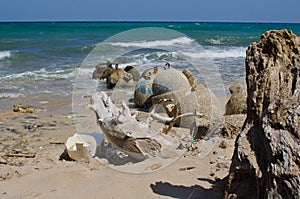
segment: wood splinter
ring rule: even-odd
[[[13,154],[15,153],[7,153],[9,154],[5,154],[2,156],[9,157],[13,157],[22,158],[20,157],[29,158],[35,158],[36,154],[23,154],[19,153],[21,154],[17,153]]]

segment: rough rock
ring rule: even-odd
[[[126,72],[132,75],[134,81],[138,81],[140,77],[140,73],[139,72],[135,67],[131,66],[126,66],[124,70]]]
[[[224,169],[228,168],[228,164],[227,166],[226,163],[218,163],[217,162],[216,167],[220,169]]]
[[[179,71],[175,69],[169,68],[171,69],[164,70],[160,72],[154,80],[153,83],[152,87],[153,93],[154,96],[166,93],[172,91],[187,89],[191,89],[191,87],[188,80],[184,74]]]
[[[182,114],[187,113],[192,113],[196,111],[202,114],[203,116],[199,118],[191,117],[186,117],[181,119],[176,122],[177,125],[183,127],[190,128],[194,125],[196,125],[197,129],[195,134],[195,138],[199,138],[205,135],[210,127],[216,124],[215,120],[219,121],[218,119],[218,115],[222,115],[216,112],[217,107],[214,107],[216,98],[213,94],[208,88],[201,84],[199,84],[192,92],[190,88],[188,89],[183,89],[171,92],[166,93],[152,97],[152,103],[157,104],[164,100],[170,101],[170,103],[175,104],[177,109],[175,112],[169,111],[165,108],[167,114],[171,117],[175,117],[174,113]]]
[[[227,103],[225,107],[225,113],[226,115],[241,114],[246,114],[247,110],[247,103],[246,105],[247,93],[245,88],[244,88],[239,84],[233,84],[235,85],[231,85],[229,89],[231,94],[230,98]]]
[[[153,94],[152,89],[152,87],[153,79],[146,80],[142,78],[142,79],[139,80],[135,89],[134,96],[134,103],[136,108],[147,108],[151,107],[151,98]]]
[[[193,76],[192,72],[186,69],[181,72],[185,75],[189,82],[191,87],[194,89],[196,88],[198,84],[196,79],[194,75]]]
[[[152,90],[152,86],[154,78],[162,71],[157,67],[153,67],[155,68],[151,68],[144,71],[136,86],[134,94],[134,99],[135,107],[140,108],[148,108],[152,106],[151,98],[153,94]]]
[[[113,71],[112,64],[109,62],[105,63],[107,64],[100,64],[96,66],[94,71],[93,74],[92,78],[95,79],[104,79],[108,77],[112,72]]]
[[[157,67],[153,67],[153,68],[148,69],[143,72],[141,76],[141,78],[146,79],[144,80],[154,79],[162,70]]]
[[[223,129],[225,135],[232,137],[236,136],[236,135],[240,134],[241,131],[247,115],[245,114],[236,114],[232,115],[225,115],[225,121]]]
[[[106,84],[108,89],[111,89],[115,87],[115,86],[122,87],[133,87],[134,85],[134,83],[132,75],[126,72],[122,69],[118,68],[114,69],[113,69],[112,73],[106,79]]]
[[[280,198],[293,199],[300,198],[300,118],[300,39],[289,30],[280,30],[278,31],[269,31],[262,35],[260,42],[251,44],[247,49],[246,60],[247,104],[247,120],[241,133],[238,137],[235,144],[235,149],[225,190],[224,198]]]
[[[134,80],[132,75],[131,74],[124,71],[123,75],[117,82],[116,87],[119,88],[134,87]]]

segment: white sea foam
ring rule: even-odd
[[[197,51],[189,52],[183,52],[183,55],[185,55],[192,58],[208,58],[208,57],[213,59],[224,58],[243,58],[247,55],[245,54],[246,48],[242,47],[223,48],[216,48],[212,47],[205,50],[203,50],[196,52]]]
[[[142,62],[137,63],[139,62],[129,62],[131,63],[119,64],[118,63],[119,68],[125,69],[127,66],[136,66],[140,64],[142,64]]]
[[[222,42],[221,39],[210,39],[207,41],[211,44],[218,45],[224,44],[223,40]]]
[[[79,75],[88,75],[92,74],[95,69],[96,68],[88,67],[82,67],[77,69],[76,68],[76,73]]]
[[[0,51],[0,60],[7,58],[11,56],[11,51]]]
[[[10,93],[0,93],[0,99],[5,98],[17,98],[23,96],[22,94]]]
[[[74,77],[76,72],[72,69],[67,69],[63,70],[61,69],[52,71],[48,71],[44,68],[41,68],[43,69],[32,71],[28,71],[21,73],[8,75],[4,77],[1,77],[0,80],[5,81],[14,81],[27,79],[36,80],[45,80],[62,79],[66,79]]]
[[[236,38],[232,37],[222,37],[220,38],[213,38],[205,40],[207,42],[210,44],[217,45],[228,45],[232,44],[231,45],[236,43],[239,41]]]
[[[190,38],[186,37],[179,37],[174,39],[168,40],[161,40],[147,41],[143,41],[125,42],[120,42],[110,43],[115,46],[128,47],[140,47],[147,48],[163,46],[168,46],[178,44],[184,45],[185,44],[189,44],[193,42],[194,42],[194,40]]]

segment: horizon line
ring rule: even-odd
[[[182,20],[155,20],[9,20],[3,21],[5,20],[0,20],[0,23],[64,23],[68,22],[68,23],[72,22],[74,23],[78,22],[89,23],[105,23],[109,22],[114,23],[257,23],[264,24],[268,23],[275,24],[300,24],[300,22],[279,22],[273,21],[275,22],[261,21],[206,21]]]

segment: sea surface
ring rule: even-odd
[[[71,96],[78,73],[83,71],[88,75],[85,77],[91,77],[95,66],[103,62],[109,61],[122,67],[129,65],[136,66],[141,73],[145,68],[157,66],[163,67],[166,62],[171,63],[171,67],[179,69],[187,69],[200,72],[197,76],[198,81],[208,84],[212,81],[205,81],[216,78],[210,73],[205,73],[205,67],[209,68],[213,64],[214,72],[221,77],[226,93],[229,86],[234,83],[243,83],[245,78],[245,51],[250,43],[259,41],[261,35],[266,31],[272,29],[291,29],[295,34],[300,35],[300,24],[266,23],[234,23],[174,22],[50,22],[14,23],[0,23],[0,99],[6,99],[45,94],[55,97],[66,97]],[[99,61],[95,60],[87,65],[83,64],[98,45],[101,49],[99,55]],[[128,52],[118,57],[109,56],[120,48],[131,50],[132,45],[135,52]],[[192,60],[199,61],[202,57],[210,59],[210,64],[199,67]],[[152,30],[162,31],[161,37],[153,37]],[[95,81],[95,84],[104,84],[104,82]],[[128,34],[130,39],[126,38]]]

